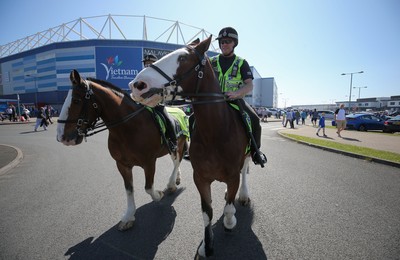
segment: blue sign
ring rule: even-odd
[[[129,89],[128,85],[136,76],[142,69],[142,63],[141,65],[142,55],[142,48],[116,47],[96,47],[96,78],[107,81],[123,89]]]

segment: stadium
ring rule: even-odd
[[[174,21],[146,16],[128,15],[104,15],[92,17],[80,18],[4,45],[0,47],[0,98],[3,102],[3,106],[9,103],[17,103],[36,108],[45,105],[51,105],[56,111],[60,109],[71,86],[69,79],[69,74],[72,69],[76,69],[85,77],[92,77],[108,81],[124,90],[128,90],[128,84],[142,68],[142,56],[152,54],[159,58],[170,52],[187,44],[198,38],[202,40],[212,35],[215,40],[216,36],[204,29]],[[253,93],[245,97],[250,104],[256,106],[275,107],[277,103],[277,89],[274,78],[262,78],[253,66],[252,68],[255,79]],[[214,40],[211,44],[208,55],[212,56],[219,53],[218,43]]]

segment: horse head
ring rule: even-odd
[[[68,93],[61,110],[58,121],[57,130],[57,141],[61,142],[65,145],[76,145],[80,144],[86,135],[87,131],[91,129],[96,122],[98,117],[95,109],[88,109],[92,107],[96,108],[97,104],[92,99],[93,92],[90,81],[82,79],[78,71],[74,70],[70,74],[70,79],[72,86]]]
[[[142,103],[149,106],[154,106],[163,100],[169,101],[174,99],[176,95],[180,95],[186,93],[193,93],[198,91],[193,81],[195,77],[203,78],[203,70],[207,64],[207,69],[212,70],[206,54],[211,42],[211,36],[200,43],[198,38],[187,46],[174,51],[165,56],[150,66],[142,70],[129,85],[132,92],[132,98],[138,102]],[[208,73],[208,76],[214,76],[214,73]]]

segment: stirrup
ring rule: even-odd
[[[183,156],[183,160],[184,159],[188,161],[190,161],[190,156],[188,152],[186,151]]]
[[[254,164],[258,165],[258,164],[262,166],[260,167],[264,167],[265,166],[263,165],[267,163],[267,159],[265,155],[266,154],[264,154],[260,151],[259,150],[255,152],[252,155],[252,157]]]
[[[177,145],[171,141],[168,142],[169,147],[172,152],[176,152],[177,150]]]

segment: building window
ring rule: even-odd
[[[364,106],[367,107],[369,106],[369,103],[365,103]]]
[[[395,102],[390,102],[390,106],[394,106],[395,104]],[[399,103],[400,103],[400,102],[399,101]]]

